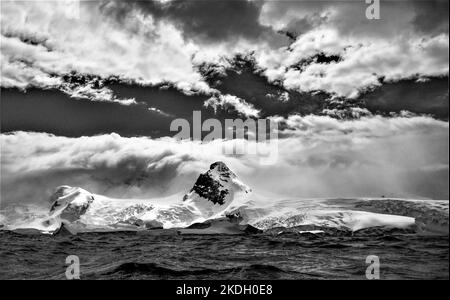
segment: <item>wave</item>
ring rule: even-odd
[[[341,236],[324,233],[285,233],[278,235],[266,233],[251,236],[233,235],[180,236],[176,235],[161,236],[143,235],[127,232],[99,233],[85,233],[74,236],[56,236],[40,235],[31,237],[7,231],[0,231],[0,252],[4,265],[13,267],[0,269],[0,278],[19,279],[64,279],[65,261],[67,256],[76,253],[82,262],[81,279],[256,279],[286,279],[347,278],[364,279],[364,259],[369,253],[384,257],[385,268],[383,273],[386,279],[406,278],[419,279],[448,278],[448,236],[427,236],[397,232],[390,235],[385,231],[380,231],[379,235],[345,235]]]
[[[145,275],[149,277],[164,278],[185,278],[191,276],[198,278],[203,276],[207,277],[216,276],[224,276],[227,278],[240,278],[248,276],[250,274],[256,275],[257,273],[274,275],[286,273],[287,271],[275,266],[262,264],[252,264],[220,269],[206,268],[178,269],[162,266],[156,263],[128,262],[123,262],[109,270],[101,272],[101,276],[124,277],[129,277]],[[291,269],[288,273],[292,273]]]

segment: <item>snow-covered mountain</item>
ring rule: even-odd
[[[205,173],[200,175],[194,185],[190,192],[183,197],[184,205],[190,207],[200,215],[206,218],[209,218],[222,213],[231,205],[244,204],[247,199],[247,194],[251,193],[251,189],[239,180],[237,176],[222,162],[216,162],[211,165],[209,170]]]
[[[262,230],[301,227],[316,231],[325,228],[334,228],[338,230],[354,231],[375,227],[407,229],[431,233],[448,234],[449,206],[447,201],[395,199],[278,199],[263,197],[255,193],[246,185],[222,162],[216,162],[204,173],[199,175],[192,188],[185,194],[178,194],[162,199],[114,199],[91,193],[79,187],[62,186],[57,188],[50,199],[52,204],[48,212],[37,214],[12,222],[3,216],[4,229],[13,230],[27,228],[35,228],[42,232],[66,232],[139,230],[185,228],[185,233],[204,232],[200,229],[208,228],[212,233],[238,233],[242,226],[248,224]]]
[[[73,187],[67,186],[59,186],[51,197],[52,203],[50,210],[50,214],[59,217],[63,221],[69,222],[73,222],[79,220],[86,212],[90,207],[90,206],[95,199],[94,195],[80,188]]]
[[[74,231],[127,230],[163,228],[181,228],[210,219],[225,217],[230,207],[234,209],[238,206],[248,202],[248,197],[252,190],[239,180],[237,176],[222,162],[217,162],[212,164],[207,172],[200,174],[191,190],[183,196],[178,194],[170,198],[178,197],[179,201],[168,199],[141,200],[133,199],[113,199],[91,193],[81,188],[66,186],[58,187],[51,197],[51,205],[49,218],[42,223],[49,232],[63,224]]]

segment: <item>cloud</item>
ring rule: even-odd
[[[416,29],[422,32],[426,33],[437,34],[444,33],[449,31],[449,17],[448,13],[449,9],[449,5],[448,1],[433,1],[416,1],[412,2],[413,7],[415,8],[416,14],[412,22]]]
[[[374,113],[388,114],[393,112],[398,113],[406,110],[418,114],[428,114],[440,119],[448,121],[449,115],[449,103],[448,96],[449,92],[448,77],[434,78],[423,80],[402,80],[391,83],[386,83],[374,89],[361,94],[359,97],[365,107]]]
[[[118,103],[122,105],[134,105],[138,104],[134,98],[121,99],[114,95],[113,91],[107,87],[103,86],[99,86],[98,80],[94,79],[92,80],[82,80],[86,82],[82,84],[71,82],[64,82],[60,84],[57,88],[69,95],[73,98],[82,99],[88,99],[93,101],[106,102],[111,102]]]
[[[377,81],[381,76],[387,81],[395,81],[412,77],[448,75],[448,14],[444,13],[449,4],[445,1],[398,1],[380,2],[381,20],[367,20],[365,14],[367,4],[362,1],[269,1],[264,4],[260,17],[261,23],[279,30],[286,30],[299,35],[289,49],[255,51],[255,56],[258,64],[271,81],[281,82],[286,88],[309,92],[317,90],[324,91],[345,97],[356,97],[366,88],[382,85]],[[343,58],[335,63],[311,63],[301,70],[292,67],[297,63],[323,52],[330,55],[338,55]]]
[[[283,40],[270,27],[264,26],[258,21],[262,4],[262,2],[256,1],[210,1],[206,0],[186,1],[174,0],[165,2],[151,1],[122,2],[118,1],[112,1],[102,9],[106,12],[122,22],[127,15],[139,12],[152,17],[154,20],[168,22],[174,24],[182,33],[185,38],[202,43],[227,42],[234,42],[240,38],[253,41],[264,41],[276,39]]]
[[[317,27],[336,28],[341,36],[351,36],[389,39],[401,35],[413,35],[431,32],[438,35],[444,33],[448,33],[448,2],[440,0],[408,1],[380,1],[380,20],[367,20],[365,13],[368,6],[364,1],[353,0],[349,1],[332,0],[326,1],[309,1],[305,0],[291,1],[265,1],[260,13],[260,23],[278,30],[289,30],[298,34],[303,34]]]
[[[322,197],[365,195],[379,196],[384,195],[395,195],[407,197],[427,197],[448,199],[448,184],[443,182],[448,179],[448,123],[425,117],[402,118],[404,117],[386,118],[377,116],[345,121],[338,120],[330,117],[308,116],[292,116],[283,120],[287,126],[280,134],[280,155],[283,159],[269,169],[276,175],[265,178],[265,182],[276,182],[276,186],[270,186],[275,191],[280,192],[284,190],[289,194]],[[441,171],[423,172],[429,166],[446,165],[447,173]],[[288,174],[296,179],[290,181]],[[279,180],[274,177],[281,176]],[[264,174],[258,174],[263,178]]]
[[[2,66],[2,86],[34,86],[47,87],[48,78],[60,76],[75,71],[79,73],[93,74],[105,77],[114,75],[147,84],[155,84],[163,82],[174,82],[181,90],[194,91],[207,91],[208,88],[191,62],[192,57],[199,48],[193,44],[184,42],[181,34],[173,25],[166,23],[155,24],[151,18],[144,18],[137,16],[129,16],[125,25],[114,22],[108,16],[102,15],[99,6],[100,2],[80,1],[79,18],[67,17],[66,13],[67,7],[65,2],[2,2],[2,34],[1,38]],[[32,77],[18,76],[13,73],[23,74],[31,69],[35,73],[41,73],[46,80],[35,81]],[[38,42],[30,44],[24,41],[23,36],[33,38]],[[3,73],[4,68],[17,71]],[[21,63],[25,63],[27,70]]]
[[[291,51],[267,52],[260,54],[255,54],[258,64],[270,81],[281,81],[286,88],[308,92],[319,91],[326,91],[339,96],[353,98],[358,96],[360,92],[367,88],[380,85],[379,78],[383,77],[385,81],[396,81],[417,76],[435,76],[448,74],[448,33],[428,38],[415,38],[411,39],[400,37],[389,40],[381,40],[342,38],[336,29],[316,29],[301,36],[290,47]],[[337,62],[324,63],[314,62],[307,65],[300,70],[295,67],[296,63],[306,58],[314,56],[322,52],[331,55],[338,55],[343,58]]]
[[[189,154],[189,150],[170,140],[152,140],[148,138],[123,138],[116,134],[76,138],[59,137],[43,133],[33,133],[20,132],[2,136],[2,203],[20,202],[45,204],[47,198],[55,187],[65,183],[80,186],[98,193],[102,193],[119,198],[138,197],[153,197],[172,192],[178,192],[181,185],[185,187],[194,180],[196,168],[200,169],[196,163],[199,158],[196,154]],[[27,164],[20,163],[18,155],[30,155]],[[25,145],[28,149],[18,150]]]
[[[244,100],[260,112],[259,115],[263,117],[278,115],[286,116],[293,113],[300,113],[304,115],[320,113],[324,107],[326,100],[331,96],[324,93],[314,94],[288,90],[281,85],[276,83],[270,83],[267,78],[259,71],[254,57],[248,56],[237,56],[232,60],[228,60],[229,66],[224,70],[215,66],[209,67],[204,67],[204,75],[211,87],[219,91],[224,95],[233,95]]]
[[[198,68],[204,63],[227,65],[226,61],[240,54],[252,54],[259,69],[273,82],[282,85],[286,89],[310,93],[318,90],[344,97],[356,97],[366,89],[380,85],[379,79],[383,77],[386,82],[415,77],[448,76],[448,16],[443,12],[447,2],[423,1],[419,2],[393,1],[381,3],[382,20],[367,20],[365,16],[366,3],[359,1],[250,1],[244,0],[222,1],[134,1],[130,2],[110,1],[103,2],[81,1],[78,17],[71,14],[66,3],[32,2],[15,1],[2,3],[2,86],[24,88],[30,86],[47,87],[57,85],[61,76],[72,71],[104,77],[115,76],[140,84],[151,85],[171,83],[186,93],[200,92],[214,95]],[[320,54],[341,59],[327,63],[316,60],[299,70],[298,64]]]
[[[213,107],[216,112],[218,107],[228,108],[230,107],[234,109],[239,113],[246,117],[258,117],[260,112],[259,110],[255,109],[252,105],[248,103],[244,100],[232,95],[220,95],[214,96],[210,98],[203,104],[207,107],[209,106]]]
[[[85,99],[85,93],[82,97],[75,100],[72,96],[73,90],[68,93],[55,89],[48,89],[28,88],[26,92],[15,89],[1,89],[2,98],[1,121],[2,132],[14,131],[19,130],[44,132],[67,136],[77,137],[85,135],[95,135],[113,132],[117,132],[124,136],[135,136],[140,135],[156,137],[171,135],[169,130],[172,117],[167,115],[172,115],[173,110],[166,111],[166,106],[157,105],[158,111],[147,109],[155,106],[150,102],[145,104],[140,97],[138,104],[124,102],[124,99],[138,99],[131,95],[120,95],[114,90],[114,99],[106,101],[98,100],[94,101]],[[188,97],[179,92],[175,94],[181,99],[177,103],[183,104],[185,99],[193,99],[183,108],[190,107],[197,101],[200,108],[203,104],[202,98]],[[159,101],[163,102],[170,97],[162,93]],[[96,94],[89,97],[102,97],[106,95]],[[102,89],[93,89],[94,92],[98,92]],[[111,95],[108,91],[107,98]]]
[[[17,37],[6,37],[2,34],[0,38],[1,62],[1,74],[0,78],[2,87],[12,87],[25,88],[30,85],[47,87],[56,86],[62,82],[59,78],[52,77],[46,69],[39,63],[44,62],[49,62],[59,59],[54,53],[48,52],[44,46],[40,45],[31,45],[23,42]]]
[[[2,178],[1,193],[2,205],[9,205],[29,203],[46,205],[48,196],[56,186],[64,184],[83,187],[93,192],[119,198],[150,198],[185,192],[190,189],[198,174],[204,171],[213,161],[224,160],[247,183],[258,193],[272,193],[278,197],[312,197],[391,196],[421,198],[425,197],[448,199],[448,123],[425,117],[404,117],[386,118],[378,116],[349,121],[337,120],[329,117],[309,116],[293,116],[286,119],[278,119],[285,124],[280,134],[278,160],[272,165],[262,165],[257,155],[249,154],[236,156],[223,154],[223,147],[240,144],[239,140],[218,140],[206,143],[188,141],[180,142],[170,138],[152,139],[144,137],[125,138],[115,134],[76,138],[61,137],[43,133],[19,132],[1,135],[2,158],[1,163]]]

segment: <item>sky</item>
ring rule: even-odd
[[[448,104],[449,26],[448,1],[380,1],[380,20],[366,18],[367,3],[360,1],[165,0],[161,1],[5,1],[1,0],[1,82],[1,204],[33,203],[44,204],[54,188],[63,184],[82,187],[93,192],[119,198],[145,198],[160,197],[190,189],[197,176],[216,160],[224,160],[253,190],[273,192],[280,197],[347,197],[382,196],[441,199],[449,198],[448,171]],[[279,125],[279,157],[273,166],[264,166],[252,155],[230,156],[218,151],[223,145],[240,141],[219,140],[209,143],[175,141],[169,126],[174,119],[183,118],[192,123],[192,111],[201,111],[203,119],[272,119]]]

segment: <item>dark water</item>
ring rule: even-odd
[[[65,260],[68,255],[77,255],[81,263],[81,279],[365,279],[365,271],[368,265],[365,260],[368,255],[378,255],[381,264],[380,269],[381,279],[449,279],[449,237],[428,237],[413,235],[348,236],[338,237],[290,234],[282,236],[260,235],[229,236],[225,235],[165,235],[159,236],[130,233],[92,233],[69,236],[20,235],[15,233],[0,231],[0,279],[65,279]]]

